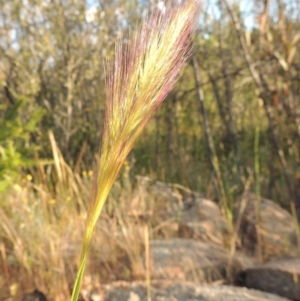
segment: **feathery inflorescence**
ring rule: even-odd
[[[91,194],[90,206],[87,219],[87,225],[83,243],[80,265],[71,300],[77,300],[93,230],[109,192],[126,158],[151,117],[173,86],[178,76],[180,70],[191,53],[191,38],[196,26],[200,9],[199,0],[188,0],[174,6],[170,5],[164,9],[157,9],[143,22],[139,31],[135,31],[130,37],[128,43],[117,43],[114,60],[107,62],[106,67],[106,97],[107,95],[105,119],[99,161],[96,168]]]

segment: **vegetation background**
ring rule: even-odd
[[[109,199],[93,247],[102,247],[90,257],[97,256],[97,265],[90,266],[90,271],[101,269],[101,281],[139,278],[139,254],[144,239],[139,226],[126,216],[128,202],[136,188],[145,200],[145,210],[157,206],[158,202],[149,205],[146,192],[140,189],[140,182],[136,176],[147,176],[152,180],[179,184],[201,193],[219,203],[230,222],[235,198],[247,189],[274,200],[295,213],[300,205],[300,52],[300,9],[298,0],[267,0],[205,2],[195,42],[194,53],[173,90],[163,104],[130,155]],[[70,294],[69,286],[75,276],[75,271],[86,212],[89,186],[96,154],[99,146],[105,105],[104,58],[109,58],[113,53],[115,41],[141,21],[147,8],[158,4],[151,2],[128,0],[104,1],[52,0],[0,0],[0,164],[0,267],[4,272],[0,276],[0,291],[12,295],[35,286],[43,288],[58,299],[65,300]],[[147,222],[153,230],[161,221],[154,216]],[[162,235],[152,230],[150,237]],[[116,238],[111,237],[111,231],[116,234]]]

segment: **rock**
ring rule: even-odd
[[[251,288],[257,289],[275,294],[295,300],[300,301],[300,258],[290,258],[288,259],[283,259],[265,264],[257,267],[246,270],[246,279],[245,283],[246,287]]]
[[[36,289],[33,292],[25,294],[22,300],[23,301],[48,301],[45,295],[41,292]]]
[[[235,204],[234,211],[235,221],[239,223],[240,222],[239,232],[240,244],[243,250],[249,254],[253,255],[258,254],[259,250],[262,250],[265,259],[275,256],[294,256],[298,253],[297,244],[297,237],[293,218],[290,213],[271,200],[263,198],[258,199],[256,195],[252,193],[246,193],[237,200]],[[260,205],[259,208],[260,218],[260,223],[257,225],[256,216],[256,207],[259,201]],[[262,246],[259,246],[258,241],[257,229],[260,229],[260,231]]]
[[[210,242],[220,245],[224,245],[224,241],[228,234],[228,225],[226,220],[222,214],[219,206],[210,200],[203,198],[199,197],[195,198],[190,197],[184,200],[185,205],[182,211],[181,217],[179,220],[179,237],[190,238],[194,238],[201,241]]]
[[[194,281],[198,283],[208,283],[219,280],[225,280],[229,273],[235,275],[245,268],[243,265],[243,256],[240,262],[237,255],[230,260],[226,250],[222,247],[209,243],[205,243],[191,239],[179,239],[161,240],[153,240],[150,244],[150,253],[151,279],[183,280]]]
[[[143,191],[146,192],[152,196],[157,198],[161,198],[169,201],[169,204],[175,204],[182,199],[182,195],[176,187],[177,186],[178,186],[182,187],[179,185],[152,180],[149,177],[137,176],[137,180],[138,184],[137,187]]]
[[[224,242],[228,236],[228,227],[227,222],[217,204],[210,200],[203,198],[198,192],[192,191],[178,184],[165,183],[157,181],[151,181],[148,177],[137,177],[138,183],[137,188],[129,205],[129,214],[138,217],[149,218],[149,216],[158,221],[158,225],[165,225],[160,228],[161,237],[171,237],[194,238],[201,241],[210,242],[224,246]],[[154,207],[148,208],[146,204],[153,204],[153,198],[156,200]],[[146,197],[150,197],[152,201],[145,201]]]
[[[274,301],[289,301],[287,299],[271,294],[249,289],[229,286],[222,286],[206,285],[202,286],[189,283],[184,283],[156,282],[151,284],[150,292],[152,301],[267,301],[265,300]],[[123,282],[119,283],[114,283],[103,287],[105,301],[142,301],[147,300],[147,287],[145,283],[139,282],[130,283]]]

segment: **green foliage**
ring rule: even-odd
[[[36,130],[37,125],[43,114],[43,110],[37,110],[30,116],[30,120],[24,121],[22,115],[26,106],[24,101],[20,100],[14,104],[6,107],[3,104],[0,108],[0,126],[1,130],[0,135],[0,192],[2,192],[19,177],[21,169],[25,169],[37,163],[33,159],[33,154],[37,146],[31,145],[29,144],[30,137]]]

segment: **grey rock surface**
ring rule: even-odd
[[[294,221],[292,215],[273,201],[265,198],[259,198],[253,193],[246,193],[236,200],[234,207],[234,213],[235,221],[240,220],[239,235],[241,243],[241,246],[245,252],[250,253],[254,255],[258,253],[258,248],[263,250],[264,256],[266,258],[270,258],[273,256],[296,256],[299,252],[297,244],[297,236]],[[260,228],[261,244],[259,247],[258,231]],[[259,213],[260,220],[258,224],[256,215],[257,210]]]
[[[300,300],[300,258],[289,258],[287,259],[283,259],[272,262],[246,270],[245,285],[249,288],[253,288],[272,293],[289,298],[295,300]]]
[[[194,238],[201,241],[205,242],[209,242],[220,245],[224,245],[227,236],[229,232],[228,229],[228,225],[225,218],[222,214],[220,209],[218,205],[212,201],[204,198],[196,197],[195,198],[189,197],[184,200],[185,206],[182,211],[181,217],[178,219],[179,225],[179,237],[190,238]]]
[[[194,240],[195,239],[187,239],[177,238],[179,239],[159,240],[152,240],[150,244],[150,257],[151,275],[152,279],[180,280],[181,281],[193,281],[197,283],[210,283],[219,280],[225,280],[229,274],[233,276],[245,269],[244,262],[251,266],[250,262],[245,261],[245,256],[241,256],[237,253],[231,258],[230,258],[226,249],[221,246],[210,243],[206,243]]]
[[[36,289],[33,292],[25,294],[22,299],[22,301],[48,301],[48,300],[44,294]]]
[[[160,282],[160,283],[151,283],[151,300],[154,301],[263,301],[267,300],[274,301],[287,301],[287,299],[263,292],[248,289],[229,286],[203,285],[204,286],[187,283],[172,283]],[[104,292],[104,301],[147,301],[147,289],[145,283],[141,283],[137,282],[133,283],[128,283],[122,282],[108,285],[103,288]]]

